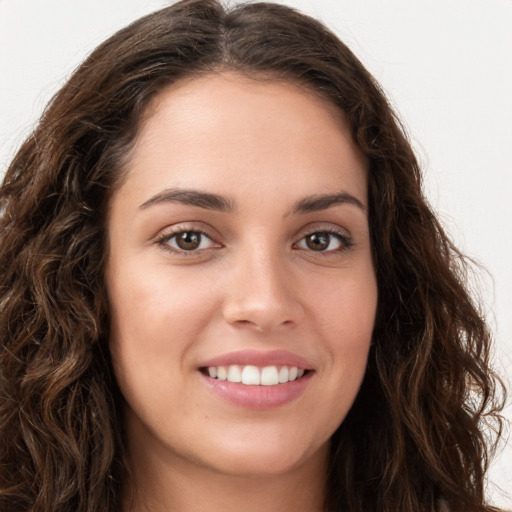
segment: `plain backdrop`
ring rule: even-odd
[[[496,366],[511,387],[512,373],[512,0],[290,0],[285,2],[321,19],[345,41],[380,82],[403,119],[425,173],[425,185],[429,199],[458,246],[487,269],[480,282],[490,321],[496,333]],[[4,172],[16,149],[34,125],[47,102],[86,55],[105,38],[135,18],[170,3],[161,0],[0,0],[0,175]],[[491,467],[487,496],[497,505],[512,509],[512,442],[509,438]],[[512,419],[510,400],[505,414]]]

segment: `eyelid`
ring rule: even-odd
[[[301,248],[300,249],[313,253],[317,256],[321,257],[344,252],[350,250],[355,244],[351,234],[346,229],[330,224],[327,225],[317,224],[300,233],[300,238],[292,245],[296,246],[300,242],[306,238],[306,237],[316,233],[326,233],[334,236],[338,238],[342,245],[340,248],[323,251],[315,251],[311,249]]]
[[[192,222],[194,221],[175,224],[163,229],[154,237],[153,241],[163,249],[174,254],[186,256],[192,256],[215,249],[222,248],[222,244],[216,241],[219,236],[212,235],[210,229],[202,227],[204,223]],[[352,237],[348,230],[339,226],[330,223],[326,224],[311,223],[300,230],[296,236],[296,240],[293,244],[293,248],[309,252],[319,257],[342,253],[349,250],[355,245]],[[187,250],[171,247],[167,242],[174,237],[185,232],[190,232],[197,233],[211,241],[211,246],[206,248]],[[314,251],[313,249],[296,246],[307,237],[316,233],[325,233],[334,236],[339,240],[341,245],[339,248],[320,251]]]
[[[191,256],[208,251],[209,250],[222,247],[222,245],[215,240],[214,236],[202,227],[198,227],[196,223],[192,222],[193,223],[182,223],[171,226],[164,229],[154,238],[154,242],[162,248],[162,249],[177,255]],[[173,247],[170,246],[167,242],[178,235],[185,232],[190,232],[197,233],[204,237],[208,238],[212,243],[214,247],[190,250],[185,250]]]

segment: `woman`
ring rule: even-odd
[[[226,11],[214,0],[186,0],[133,23],[96,49],[55,98],[10,166],[1,189],[0,309],[1,371],[1,510],[61,511],[132,510],[276,510],[337,511],[454,510],[485,511],[483,485],[489,446],[481,428],[488,421],[500,427],[497,378],[488,366],[490,333],[464,285],[465,259],[451,244],[422,196],[420,174],[413,152],[379,87],[350,51],[319,23],[282,6],[256,3]]]

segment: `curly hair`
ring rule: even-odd
[[[422,193],[421,172],[405,132],[375,80],[348,48],[319,22],[288,7],[267,3],[246,4],[227,11],[217,0],[185,0],[147,16],[115,34],[92,53],[51,101],[40,121],[12,161],[0,189],[0,510],[7,512],[119,511],[122,485],[126,475],[119,392],[112,371],[109,352],[109,310],[104,281],[104,268],[108,250],[105,235],[105,215],[110,196],[123,179],[122,165],[137,135],[139,120],[150,100],[167,86],[183,78],[229,70],[257,79],[273,79],[301,83],[336,106],[345,116],[355,141],[369,162],[369,224],[379,292],[378,309],[366,375],[353,407],[332,438],[326,502],[326,511],[439,511],[446,505],[449,510],[490,511],[484,499],[484,478],[493,445],[488,426],[500,437],[501,382],[489,365],[491,336],[479,307],[467,289],[468,262],[447,237]]]

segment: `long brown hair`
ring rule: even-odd
[[[353,408],[332,438],[326,502],[326,511],[437,511],[447,505],[450,510],[489,511],[484,501],[484,478],[491,444],[484,427],[490,423],[497,433],[501,429],[499,380],[489,367],[490,332],[466,285],[467,262],[447,237],[422,194],[420,169],[405,134],[377,83],[345,45],[318,22],[287,7],[262,3],[243,5],[227,11],[215,0],[185,0],[141,19],[114,35],[87,58],[49,105],[40,122],[12,161],[0,190],[0,510],[5,511],[58,512],[118,511],[125,472],[122,429],[118,408],[121,400],[113,377],[108,350],[109,317],[103,278],[106,253],[104,215],[112,191],[122,180],[123,161],[136,137],[138,122],[149,101],[165,87],[185,77],[231,69],[256,79],[267,78],[301,83],[338,107],[344,114],[354,138],[369,162],[369,220],[379,291],[378,311],[366,376]]]

